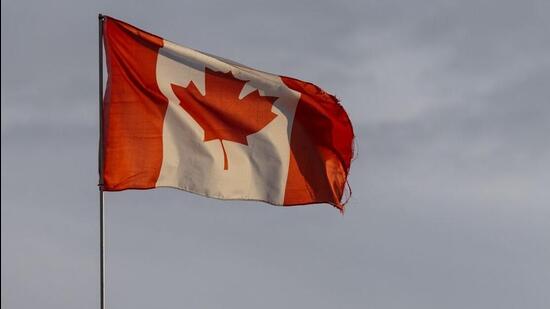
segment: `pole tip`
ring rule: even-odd
[[[99,13],[98,15],[98,19],[100,20],[104,19],[105,16],[103,14]]]

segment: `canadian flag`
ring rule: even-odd
[[[343,211],[343,198],[352,157],[353,131],[349,118],[337,99],[311,83],[259,71],[231,61],[178,45],[113,18],[104,17],[103,28],[108,78],[103,107],[103,133],[100,152],[101,162],[100,166],[101,184],[104,191],[172,187],[214,198],[227,199],[258,200],[285,206],[319,203],[328,203]]]

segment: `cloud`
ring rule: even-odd
[[[355,125],[359,155],[352,165],[351,183],[354,194],[344,217],[329,207],[312,206],[284,209],[252,202],[223,202],[165,189],[107,194],[108,272],[108,303],[113,307],[279,308],[283,307],[318,308],[466,308],[544,308],[548,303],[550,214],[547,205],[550,162],[549,120],[550,41],[547,34],[548,1],[416,1],[273,2],[233,1],[84,2],[80,1],[32,2],[2,1],[2,308],[96,308],[98,296],[97,166],[97,36],[96,12],[108,13],[177,42],[265,70],[313,81],[341,98]]]

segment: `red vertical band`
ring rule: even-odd
[[[301,94],[296,110],[293,122],[290,145],[291,154],[284,200],[284,205],[299,205],[311,203],[329,203],[343,211],[342,199],[353,154],[353,129],[347,114],[336,98],[313,84],[287,77],[282,77],[283,82],[290,88]]]
[[[162,136],[164,117],[168,102],[158,88],[156,76],[156,67],[158,51],[163,45],[162,38],[150,34],[118,20],[106,17],[104,24],[104,37],[108,75],[109,76],[105,95],[103,119],[104,127],[103,153],[104,159],[104,190],[113,191],[131,188],[136,189],[154,188],[158,178],[162,162]]]

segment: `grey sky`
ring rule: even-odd
[[[548,308],[550,304],[550,106],[550,1],[269,1],[29,1],[2,0],[2,28],[1,85],[2,289],[1,308],[98,308],[97,115],[97,12],[114,16],[173,41],[261,69],[312,81],[341,98],[354,123],[358,153],[351,170],[352,199],[345,217],[328,205],[285,209],[254,202],[223,202],[169,189],[107,194],[108,256],[108,308],[485,308]]]

